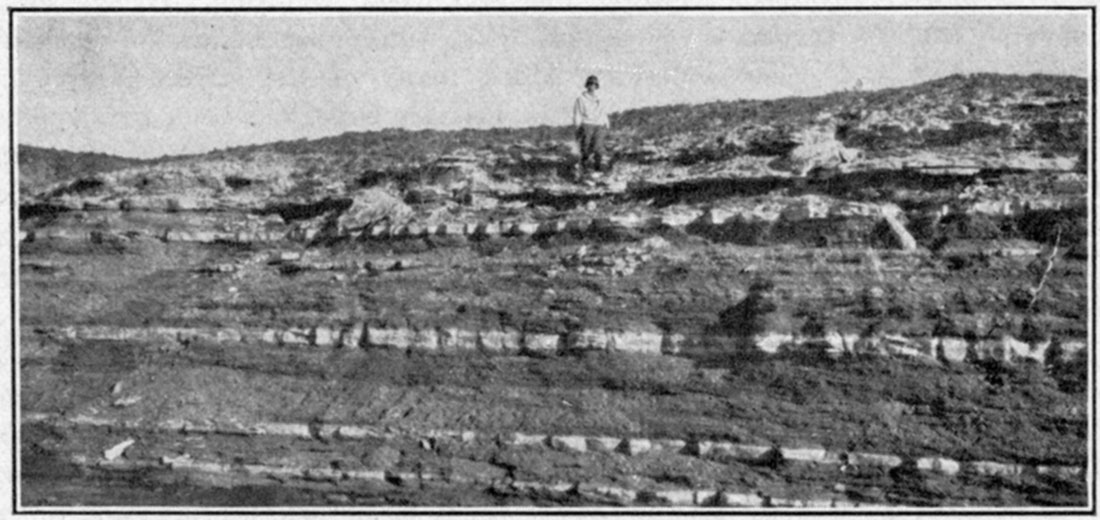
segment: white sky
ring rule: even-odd
[[[983,72],[1089,75],[1091,34],[1089,11],[941,12],[663,12],[611,13],[305,13],[16,14],[15,77],[17,141],[24,144],[140,157],[203,152],[217,148],[395,127],[451,129],[571,124],[571,105],[589,73],[601,76],[601,93],[616,110],[646,106],[820,94],[852,86],[858,77],[875,89],[916,83],[956,73]]]

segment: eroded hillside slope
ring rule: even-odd
[[[851,507],[1082,506],[1087,499],[1089,191],[1086,82],[1074,77],[955,76],[908,88],[760,102],[749,101],[635,110],[614,116],[615,168],[596,183],[582,184],[572,171],[576,159],[565,128],[447,132],[387,131],[250,147],[133,164],[107,171],[49,173],[61,182],[46,183],[30,168],[20,171],[19,312],[23,504],[336,505]]]

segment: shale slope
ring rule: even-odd
[[[955,76],[907,88],[793,99],[642,109],[614,115],[614,168],[595,183],[580,182],[566,128],[447,132],[372,132],[142,161],[20,147],[18,264],[21,505],[33,511],[90,506],[438,506],[852,508],[1080,508],[1088,505],[1089,225],[1086,82],[1076,77]]]

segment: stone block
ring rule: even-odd
[[[348,349],[360,347],[364,331],[364,325],[361,323],[357,323],[342,331],[340,338],[339,345],[342,348],[346,348]]]
[[[344,472],[336,469],[319,467],[321,468],[307,468],[303,475],[303,480],[318,482],[336,482],[342,480],[344,477]]]
[[[1001,340],[995,339],[980,339],[970,345],[970,350],[971,354],[975,360],[996,360],[1008,362],[1010,359],[1009,352],[1004,348],[1004,344]]]
[[[695,494],[693,490],[687,489],[672,489],[670,490],[659,490],[651,492],[652,496],[659,502],[672,506],[691,506],[695,504]]]
[[[704,506],[705,505],[716,505],[719,500],[719,491],[714,489],[699,489],[694,491],[694,505]]]
[[[827,353],[833,356],[838,356],[847,351],[846,344],[842,335],[836,331],[828,331],[825,335],[823,339],[829,346]]]
[[[587,329],[569,333],[566,337],[566,348],[570,350],[606,350],[608,346],[608,336],[605,331]]]
[[[619,448],[622,452],[628,455],[633,456],[648,452],[653,449],[653,444],[649,439],[641,438],[628,438],[622,442]]]
[[[479,345],[478,340],[478,333],[474,331],[456,328],[448,328],[440,329],[439,334],[439,347],[441,351],[449,352],[468,351],[477,350]]]
[[[522,341],[522,333],[512,330],[485,330],[478,332],[478,343],[481,349],[492,352],[516,352],[521,349]]]
[[[1041,364],[1045,362],[1047,350],[1053,342],[1050,340],[1045,340],[1031,345],[1029,350],[1026,356],[1023,356],[1027,359],[1031,359]]]
[[[335,431],[335,437],[342,439],[363,439],[376,436],[374,432],[366,428],[350,425],[339,425]]]
[[[205,209],[208,205],[203,201],[195,197],[185,196],[178,196],[174,197],[169,197],[166,201],[166,208],[168,212],[172,212],[195,211]]]
[[[626,331],[622,332],[614,332],[608,333],[608,349],[612,351],[637,353],[642,354],[658,355],[662,353],[662,347],[665,337],[661,333],[655,332],[637,332]]]
[[[653,449],[670,453],[681,453],[686,447],[688,442],[678,439],[656,439],[652,441]]]
[[[405,487],[410,487],[419,485],[421,481],[419,473],[407,471],[385,470],[385,480],[395,485]]]
[[[475,234],[479,236],[489,237],[494,236],[499,236],[502,232],[501,227],[498,223],[492,222],[477,223]]]
[[[389,237],[391,227],[386,224],[377,224],[372,226],[371,226],[363,236],[372,239],[381,239]]]
[[[723,491],[719,498],[721,505],[733,507],[751,507],[758,508],[765,506],[765,499],[757,494],[749,493],[745,493],[727,492]]]
[[[376,470],[360,469],[358,470],[349,470],[345,471],[345,474],[348,479],[364,481],[370,481],[381,482],[386,480],[386,474],[385,470]]]
[[[682,212],[668,213],[660,215],[660,223],[663,225],[668,227],[679,228],[685,227],[703,216],[703,213],[699,211],[684,211]],[[719,224],[725,221],[723,219],[720,223]]]
[[[1056,466],[1040,465],[1035,467],[1036,474],[1045,475],[1051,475],[1063,479],[1070,480],[1080,478],[1084,473],[1084,469],[1081,467],[1067,466]]]
[[[961,467],[960,463],[954,460],[940,457],[923,457],[916,460],[917,468],[924,471],[934,472],[946,475],[955,475],[960,471]]]
[[[710,453],[711,453],[715,445],[715,443],[711,441],[700,440],[696,440],[687,444],[686,448],[688,453],[695,456],[704,457]]]
[[[413,342],[413,331],[406,328],[385,328],[365,326],[366,340],[366,345],[370,347],[376,347],[406,349],[410,348]]]
[[[773,450],[771,446],[766,446],[739,444],[727,443],[723,442],[721,443],[715,443],[711,453],[724,455],[738,460],[749,461],[758,461]]]
[[[280,345],[287,346],[308,346],[310,343],[309,333],[307,330],[299,328],[294,328],[283,331],[280,335],[279,340]]]
[[[521,222],[513,224],[510,228],[510,234],[517,236],[531,236],[538,232],[539,224],[535,222]]]
[[[617,486],[603,484],[589,483],[579,483],[576,490],[583,496],[607,498],[613,499],[622,504],[629,504],[633,502],[637,499],[637,492],[633,490]]]
[[[901,465],[903,461],[900,457],[886,454],[878,454],[854,452],[848,454],[848,464],[855,466],[877,467],[888,468],[893,468]]]
[[[757,348],[768,354],[776,354],[782,346],[792,343],[794,339],[792,335],[776,333],[762,334],[755,337],[754,342]]]
[[[435,351],[439,349],[439,334],[435,329],[429,328],[425,328],[412,331],[409,336],[410,340],[409,348],[430,351]]]
[[[921,357],[936,359],[939,346],[940,338],[932,337],[921,337],[913,340],[914,347]]]
[[[1087,348],[1087,342],[1075,340],[1065,340],[1060,344],[1065,355],[1070,356]],[[1071,357],[1066,359],[1072,359]]]
[[[259,423],[255,425],[257,431],[264,435],[277,435],[288,436],[311,439],[313,436],[308,425],[300,423]]]
[[[566,228],[566,222],[560,220],[544,221],[538,225],[537,232],[539,234],[557,234],[563,232]]]
[[[839,456],[822,448],[780,448],[780,453],[784,460],[822,464],[838,464],[840,460]]]
[[[541,446],[546,444],[548,436],[540,434],[525,434],[518,432],[516,432],[502,436],[501,442],[504,444],[515,446]]]
[[[960,338],[947,337],[940,338],[938,350],[939,356],[944,361],[955,363],[961,363],[965,361],[969,347],[969,343],[965,340]]]
[[[596,436],[586,438],[586,445],[588,450],[598,452],[612,452],[616,450],[622,442],[622,439],[615,437],[610,437]]]
[[[622,215],[612,215],[607,217],[607,221],[613,226],[622,228],[631,229],[639,228],[643,226],[645,221],[643,218],[635,214],[626,214]]]
[[[558,351],[561,339],[559,335],[553,334],[531,333],[525,333],[523,336],[523,347],[525,351],[540,353],[550,353]]]
[[[465,235],[465,223],[456,222],[454,223],[448,223],[441,225],[438,232],[440,235],[451,236],[460,236]]]
[[[1031,357],[1032,346],[1011,336],[1005,335],[1002,339],[1003,348],[1008,356],[1014,360],[1019,359],[1023,359]]]
[[[266,344],[277,345],[279,342],[279,331],[268,329],[263,331],[261,335],[261,341]]]
[[[808,498],[800,501],[800,507],[812,509],[825,509],[832,508],[834,503],[834,499],[830,497],[826,498]]]
[[[332,347],[336,346],[339,338],[339,331],[328,327],[320,326],[313,329],[313,345],[320,347]]]
[[[1009,464],[986,461],[973,461],[966,464],[966,468],[970,471],[977,474],[987,476],[1018,476],[1025,472],[1026,466],[1015,464]]]
[[[584,436],[568,435],[556,435],[551,437],[549,441],[551,447],[562,451],[580,453],[587,451],[587,440]]]
[[[227,240],[231,237],[226,233],[220,233],[212,231],[196,231],[191,233],[190,234],[190,241],[200,243],[213,243],[220,240]]]
[[[118,200],[89,199],[84,201],[83,208],[86,211],[116,211],[120,210],[120,204]]]

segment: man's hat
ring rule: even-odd
[[[598,76],[592,75],[587,78],[585,85],[585,87],[592,85],[599,87],[599,81],[597,77]]]

